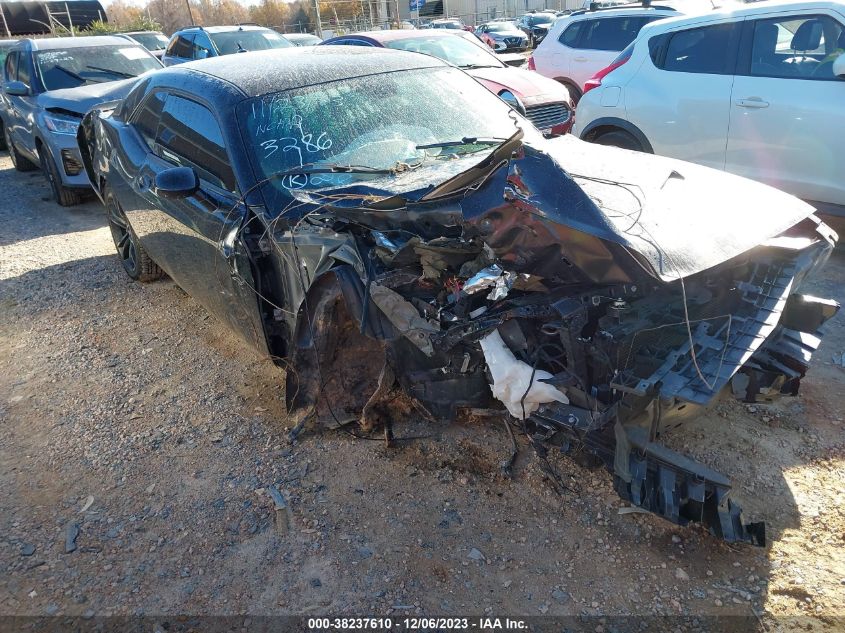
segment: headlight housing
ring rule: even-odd
[[[43,118],[45,126],[51,133],[76,136],[81,119],[71,117],[52,113],[45,113]]]
[[[510,91],[504,90],[497,95],[510,106],[517,111],[523,115],[525,115],[526,111],[524,106],[517,96]]]

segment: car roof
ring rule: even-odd
[[[33,50],[60,50],[111,45],[125,47],[141,45],[127,40],[126,38],[113,36],[87,36],[85,37],[73,37],[43,38],[23,40],[21,41],[29,42],[32,46]]]
[[[309,33],[284,33],[280,35],[282,35],[286,38],[291,39],[314,38],[321,39],[317,35]]]
[[[209,26],[190,26],[181,28],[176,32],[193,31],[204,31],[208,33],[217,33],[243,31],[273,31],[271,29],[257,25],[252,25],[244,24],[242,25],[231,25]]]
[[[372,31],[357,33],[346,36],[339,36],[331,39],[350,38],[360,37],[371,39],[380,42],[384,42],[405,39],[427,38],[434,37],[449,37],[462,36],[463,31],[439,30],[418,29],[412,30],[393,29],[395,30]]]
[[[595,11],[584,10],[576,10],[568,16],[562,16],[567,24],[577,20],[606,17],[636,16],[657,14],[671,16],[680,15],[679,9],[662,2],[660,5],[654,6],[630,5],[623,5],[599,9]]]
[[[821,9],[829,9],[845,15],[842,2],[807,0],[802,1],[786,0],[764,0],[748,4],[730,4],[710,11],[706,11],[689,14],[682,14],[645,25],[641,32],[645,35],[675,28],[673,27],[714,21],[723,21],[785,11],[806,12],[812,12]]]
[[[338,46],[293,47],[219,56],[169,67],[155,72],[157,83],[178,86],[186,74],[200,73],[220,79],[237,88],[246,96],[258,96],[338,80],[397,71],[428,68],[451,67],[446,63],[430,56],[378,47]]]

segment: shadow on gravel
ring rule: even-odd
[[[21,173],[11,169],[2,169],[0,175],[0,205],[14,211],[0,214],[0,246],[7,245],[40,237],[91,230],[106,226],[106,213],[99,200],[93,194],[81,205],[70,207],[62,207],[50,199],[49,189],[40,171]]]

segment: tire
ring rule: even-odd
[[[622,130],[613,130],[600,135],[594,139],[594,143],[607,146],[612,146],[634,151],[643,152],[643,146],[634,136],[629,133]]]
[[[577,106],[579,101],[582,96],[582,91],[576,86],[570,82],[562,80],[558,80],[567,90],[569,94],[574,106]]]
[[[0,119],[0,151],[8,149],[7,147],[4,130],[4,125],[2,119]]]
[[[42,146],[39,150],[39,154],[42,171],[51,189],[53,200],[62,206],[73,206],[79,204],[82,200],[82,193],[78,191],[68,188],[62,185],[60,174],[50,151],[46,148]]]
[[[108,222],[118,254],[124,269],[131,279],[142,282],[151,282],[163,277],[164,273],[145,251],[141,245],[118,201],[107,184],[104,188],[104,198],[108,216]]]
[[[13,165],[18,172],[27,172],[36,170],[38,166],[20,154],[17,150],[10,136],[8,129],[4,127],[4,137]]]

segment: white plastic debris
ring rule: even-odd
[[[494,331],[480,340],[482,350],[493,380],[492,391],[493,395],[504,404],[510,414],[519,419],[523,419],[538,409],[540,404],[555,401],[568,405],[568,398],[556,388],[541,381],[551,378],[552,374],[542,370],[535,370],[532,383],[532,367],[516,358],[504,342],[498,331]],[[523,406],[520,402],[525,394],[523,417]]]

